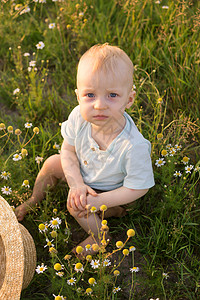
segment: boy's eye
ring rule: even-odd
[[[90,98],[93,98],[94,96],[94,94],[92,93],[88,93],[86,96]]]
[[[108,95],[112,98],[116,97],[118,95],[115,93],[111,93]]]

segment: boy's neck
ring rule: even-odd
[[[123,119],[120,123],[112,124],[113,125],[108,124],[103,126],[99,126],[92,124],[91,125],[93,134],[97,134],[101,136],[117,136],[124,128],[126,124],[126,120],[124,116]]]

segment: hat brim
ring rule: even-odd
[[[26,229],[22,225],[18,223],[17,219],[12,209],[5,199],[0,196],[0,233],[2,248],[1,246],[1,251],[5,252],[0,255],[0,258],[5,264],[0,273],[1,280],[0,281],[1,284],[0,289],[0,299],[11,299],[16,300],[20,299],[20,296],[23,285],[23,280],[26,267],[26,259],[31,255],[27,255],[24,247],[27,243],[24,239],[23,234],[26,234],[32,241],[31,247],[32,265],[32,269],[29,275],[32,276],[36,265],[36,252],[34,243],[31,237]],[[28,279],[28,284],[32,278],[32,277]],[[25,287],[28,286],[26,282]]]

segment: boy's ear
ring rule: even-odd
[[[75,89],[75,93],[77,98],[78,103],[79,102],[79,98],[78,89]]]
[[[126,106],[126,108],[130,108],[131,107],[133,103],[135,98],[136,92],[132,89],[130,93],[129,92],[128,102]]]

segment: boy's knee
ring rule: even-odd
[[[79,213],[81,212],[77,210],[75,210],[71,207],[66,206],[68,207],[67,208],[71,216],[74,216],[72,217],[77,218]]]

